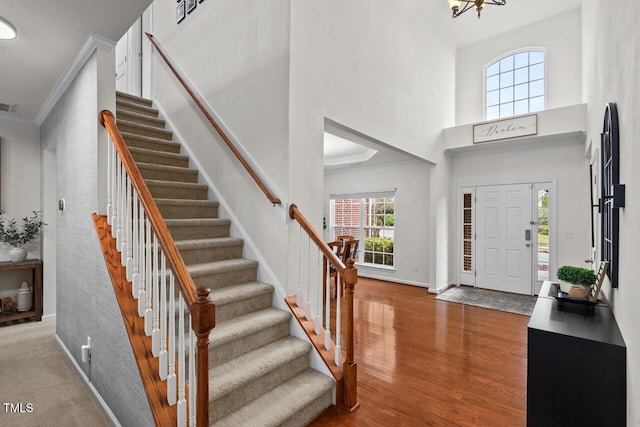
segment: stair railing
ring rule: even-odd
[[[357,271],[351,258],[344,264],[322,238],[296,206],[292,204],[289,209],[290,218],[296,221],[300,226],[298,252],[300,258],[298,265],[298,287],[295,299],[295,305],[304,310],[304,318],[313,324],[312,332],[305,328],[311,339],[314,345],[323,341],[324,350],[335,357],[329,362],[326,356],[322,356],[338,382],[337,398],[339,407],[352,411],[358,408],[357,395],[357,364],[354,360],[354,326],[353,303],[354,291],[357,280]],[[331,285],[324,281],[331,276],[327,273],[332,266],[337,274],[335,305],[332,309]],[[342,282],[345,287],[346,310],[344,322],[346,326],[343,337],[342,324]],[[331,323],[332,311],[335,311],[335,342],[331,336],[332,327]],[[309,278],[301,277],[305,266]],[[307,248],[304,247],[305,234]],[[306,282],[307,286],[302,285]]]
[[[169,406],[175,412],[175,424],[179,426],[209,426],[209,380],[208,357],[209,334],[215,325],[215,307],[209,297],[210,289],[196,287],[171,236],[170,232],[117,126],[113,114],[105,109],[100,114],[100,121],[109,133],[107,194],[107,221],[121,257],[121,263],[126,269],[126,280],[131,282],[131,295],[137,302],[137,314],[144,319],[144,334],[151,339],[152,356],[158,361],[145,360],[137,362],[158,366],[153,380],[166,383],[166,402],[152,401],[160,397],[147,394],[157,425],[166,425],[164,419],[157,416],[152,408]]]
[[[224,141],[228,147],[239,161],[271,203],[275,204],[281,204],[281,200],[270,192],[267,186],[254,170],[231,140],[205,107],[202,101],[189,86],[155,39],[153,35],[149,33],[145,33],[153,45],[155,49],[164,61],[208,121],[215,129],[219,135]]]

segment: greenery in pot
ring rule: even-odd
[[[41,218],[41,212],[37,211],[33,211],[33,216],[23,218],[23,225],[21,229],[18,228],[16,219],[4,219],[4,213],[3,209],[0,213],[0,241],[9,245],[15,248],[20,248],[39,236],[42,226],[46,225]]]
[[[597,279],[596,274],[592,270],[585,268],[573,266],[563,266],[558,269],[557,274],[558,279],[577,285],[590,286],[595,283]]]

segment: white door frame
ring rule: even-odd
[[[457,285],[459,286],[464,278],[465,284],[469,283],[475,287],[476,255],[475,225],[476,205],[476,187],[498,185],[521,184],[533,184],[534,209],[537,206],[535,198],[537,194],[537,189],[546,188],[550,189],[549,206],[549,274],[549,280],[555,279],[555,274],[557,263],[557,190],[557,178],[550,179],[537,179],[529,181],[480,183],[476,184],[457,185],[456,210],[457,223],[456,244],[456,267]],[[474,274],[472,275],[463,272],[462,255],[462,240],[463,235],[462,222],[462,196],[464,192],[469,192],[473,193],[473,222],[472,232],[474,236],[472,249],[473,257],[472,261]],[[532,267],[531,285],[533,294],[537,294],[539,290],[537,283],[537,238],[532,238],[532,242],[534,242],[532,254],[536,255],[531,257]],[[532,229],[533,236],[537,236],[537,223],[536,227]],[[537,214],[537,212],[532,212],[532,215]]]

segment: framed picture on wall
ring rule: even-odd
[[[197,2],[196,0],[187,0],[187,13],[190,13],[196,8]]]
[[[185,1],[183,0],[179,2],[179,3],[176,10],[176,22],[179,23],[185,18]]]

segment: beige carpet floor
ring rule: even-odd
[[[60,427],[89,426],[94,427],[111,426],[96,403],[77,372],[55,339],[55,321],[46,321],[0,326],[0,427]],[[23,413],[12,413],[6,404],[14,404],[14,410],[18,402],[22,404]],[[32,411],[28,412],[27,404],[31,404]]]

